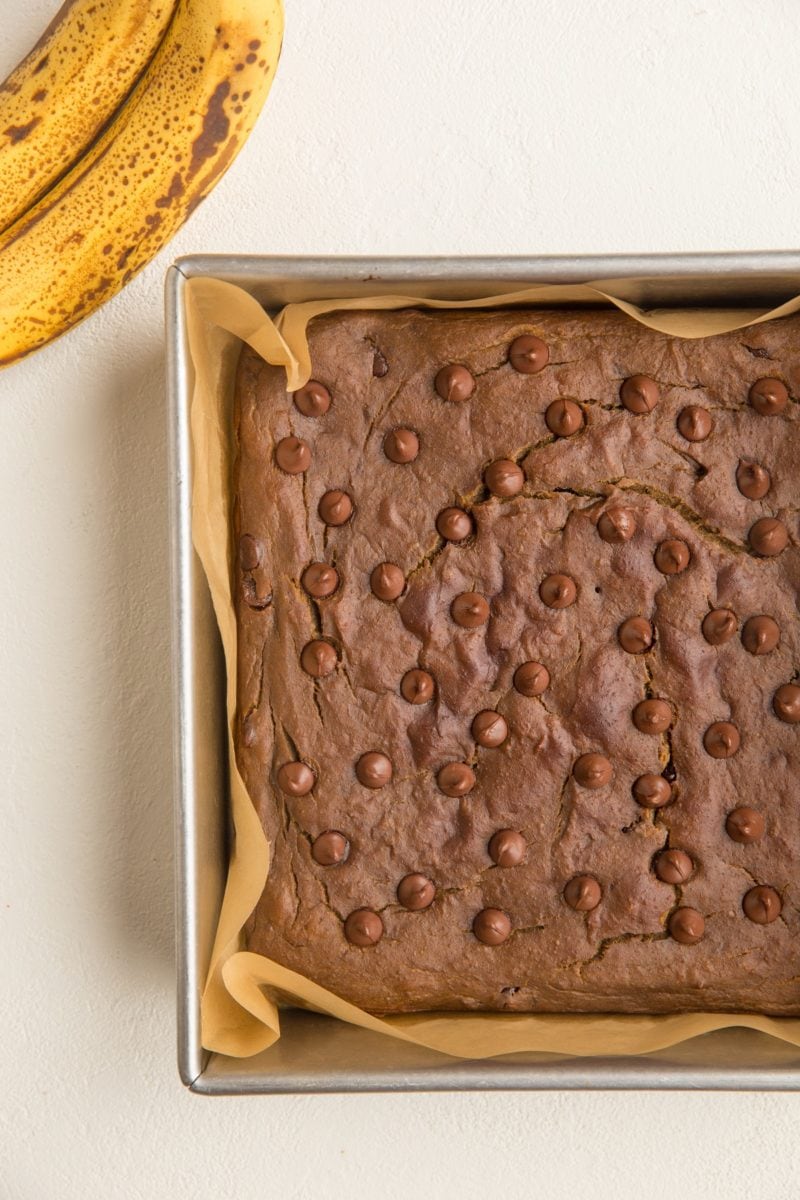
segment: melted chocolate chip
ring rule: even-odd
[[[311,462],[311,451],[306,442],[294,436],[290,436],[279,440],[275,450],[275,459],[279,468],[287,474],[300,474],[307,470]]]
[[[749,844],[759,840],[764,836],[766,825],[764,817],[759,810],[746,806],[740,806],[731,811],[727,816],[725,826],[728,836],[734,841],[740,844]]]
[[[670,704],[661,698],[641,700],[634,708],[632,714],[633,723],[640,732],[651,735],[660,734],[670,728],[673,721],[673,713]]]
[[[787,527],[778,518],[766,517],[758,520],[751,527],[748,534],[748,539],[751,549],[760,556],[771,557],[779,554],[786,548],[789,539]]]
[[[688,441],[695,443],[704,441],[710,436],[714,427],[714,422],[710,412],[701,406],[691,405],[680,411],[677,421],[677,428],[681,435]]]
[[[660,852],[654,859],[653,868],[658,879],[673,886],[679,886],[687,882],[693,873],[694,865],[690,856],[682,850],[669,848]]]
[[[384,439],[383,448],[386,456],[392,463],[404,465],[413,461],[418,457],[420,444],[418,435],[412,429],[398,428],[388,432]]]
[[[773,922],[780,916],[782,909],[782,901],[779,893],[772,887],[765,885],[759,885],[750,889],[745,895],[742,902],[742,908],[747,918],[754,923],[765,925]]]
[[[761,656],[772,652],[779,646],[781,633],[780,628],[773,618],[764,614],[749,617],[743,626],[741,638],[743,646],[747,651],[755,656]]]
[[[521,467],[511,460],[505,459],[499,459],[490,464],[484,472],[484,482],[489,491],[495,496],[502,498],[510,498],[520,493],[524,487],[525,477]]]
[[[306,385],[294,393],[294,403],[298,410],[307,417],[319,417],[325,414],[331,406],[331,396],[329,390],[316,380],[310,380]]]
[[[558,399],[551,402],[545,413],[545,421],[549,430],[557,436],[565,438],[575,435],[583,426],[585,418],[582,410],[577,403],[569,399]]]
[[[416,705],[426,703],[433,698],[435,691],[435,683],[433,677],[426,671],[419,669],[412,669],[403,676],[400,686],[401,695],[408,703]]]
[[[387,603],[392,602],[399,598],[405,589],[406,583],[404,574],[400,567],[392,563],[384,562],[376,566],[370,574],[370,584],[373,594],[380,600]]]
[[[653,411],[659,400],[659,389],[657,383],[652,379],[644,375],[634,375],[624,381],[620,389],[620,398],[625,408],[633,414],[642,415]]]
[[[680,907],[671,914],[668,924],[669,933],[674,940],[683,945],[693,945],[697,943],[703,938],[705,930],[705,920],[702,914],[694,908],[688,907]]]
[[[372,372],[374,378],[383,378],[388,374],[389,368],[388,363],[385,357],[379,349],[375,348],[373,357]]]
[[[473,933],[477,940],[488,946],[497,946],[503,943],[509,938],[512,928],[511,921],[507,914],[498,908],[487,908],[480,911],[475,917],[472,925]]]
[[[328,867],[340,865],[348,859],[350,851],[350,842],[344,834],[335,830],[328,830],[316,837],[311,848],[311,856],[318,865]]]
[[[306,795],[312,790],[317,777],[308,765],[299,761],[293,761],[280,765],[276,775],[279,788],[286,794],[297,797]]]
[[[450,608],[451,616],[455,623],[465,628],[476,628],[486,623],[490,613],[490,607],[485,597],[477,593],[463,593],[453,599]]]
[[[644,617],[636,616],[625,620],[620,626],[617,633],[619,643],[623,650],[630,654],[639,654],[646,653],[653,645],[655,633],[652,623]]]
[[[653,773],[646,773],[636,779],[632,786],[633,798],[639,806],[649,809],[661,808],[670,802],[672,798],[672,789],[670,784],[664,776]]]
[[[461,762],[451,762],[440,768],[437,774],[437,785],[444,794],[450,797],[460,797],[469,793],[475,785],[476,780],[474,772],[468,764]]]
[[[771,479],[769,471],[761,465],[749,460],[739,460],[736,472],[736,480],[737,486],[742,495],[749,499],[754,500],[762,499],[768,492],[771,486]]]
[[[776,415],[784,410],[789,400],[789,394],[785,384],[781,380],[774,378],[762,378],[753,383],[749,391],[749,401],[754,410],[760,415],[765,416]]]
[[[573,765],[573,775],[577,783],[582,787],[589,789],[597,789],[607,786],[613,778],[613,768],[609,759],[599,753],[587,753],[580,756]]]
[[[304,589],[313,598],[320,599],[329,597],[337,590],[339,583],[338,573],[334,567],[325,563],[315,562],[308,565],[303,572],[301,578],[301,582]]]
[[[483,710],[477,714],[473,720],[471,727],[472,736],[478,745],[485,748],[496,748],[503,744],[508,736],[508,726],[502,715],[493,710]]]
[[[628,508],[614,507],[605,511],[599,518],[597,525],[597,531],[603,541],[613,544],[621,544],[631,539],[636,531],[636,521],[634,513]]]
[[[463,541],[470,536],[473,530],[473,522],[469,514],[459,507],[447,507],[439,513],[436,520],[436,528],[441,537],[449,541],[458,542]]]
[[[427,877],[419,873],[413,873],[406,875],[400,882],[396,891],[398,902],[409,911],[421,911],[428,908],[434,902],[436,891],[435,884]]]
[[[656,549],[654,556],[654,562],[657,568],[661,573],[669,575],[682,573],[688,567],[691,557],[691,553],[686,543],[678,539],[669,539],[660,543]]]
[[[706,641],[711,645],[720,645],[729,641],[735,634],[738,627],[738,621],[735,613],[729,609],[722,608],[709,611],[702,621],[701,630]]]
[[[322,678],[330,674],[335,670],[337,663],[337,654],[335,648],[328,642],[319,639],[315,639],[307,643],[303,648],[300,659],[301,665],[305,672],[315,678]]]
[[[595,878],[589,875],[584,874],[573,877],[566,885],[563,891],[564,900],[574,910],[580,912],[588,912],[594,910],[602,900],[602,888]]]
[[[393,776],[393,768],[392,763],[388,756],[378,751],[370,751],[360,756],[356,763],[355,768],[356,777],[363,786],[376,790],[386,786],[391,780]]]
[[[330,526],[336,527],[344,525],[352,517],[353,507],[352,500],[346,492],[339,490],[332,490],[325,493],[319,501],[318,513],[323,522]]]
[[[773,709],[777,717],[782,721],[789,724],[797,724],[800,720],[800,686],[793,683],[787,683],[780,686],[776,691],[773,698]]]
[[[535,661],[527,661],[519,666],[514,673],[513,684],[517,692],[526,697],[534,697],[540,695],[550,686],[550,673],[544,665]]]
[[[520,832],[508,829],[503,829],[494,833],[488,844],[488,853],[493,862],[499,867],[506,869],[518,866],[524,859],[527,849],[527,843],[525,838]]]
[[[703,737],[703,744],[706,751],[710,756],[719,759],[723,759],[734,756],[740,747],[740,735],[736,726],[729,722],[715,722],[708,727]]]
[[[577,598],[577,590],[576,585],[572,578],[564,574],[556,573],[547,576],[539,586],[539,595],[543,603],[550,608],[561,609],[571,606]]]
[[[250,535],[245,534],[240,537],[239,542],[239,564],[242,571],[253,571],[260,565],[262,557],[262,546],[260,542]]]
[[[509,347],[508,360],[513,369],[520,373],[527,374],[535,374],[541,371],[547,364],[549,360],[549,350],[546,343],[534,335],[520,335],[512,341]]]
[[[468,400],[475,390],[475,381],[468,368],[461,364],[451,364],[441,368],[437,374],[434,382],[435,390],[442,399],[453,402],[460,402]]]
[[[362,948],[374,946],[381,940],[384,930],[382,919],[376,912],[366,908],[362,908],[350,913],[344,924],[344,932],[347,939],[352,945]]]

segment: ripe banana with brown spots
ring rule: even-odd
[[[178,0],[177,9],[153,60],[117,116],[84,156],[26,215],[0,235],[0,366],[12,363],[71,328],[121,289],[167,242],[230,165],[251,130],[271,85],[283,36],[282,0]]]
[[[85,151],[126,98],[149,63],[163,37],[175,7],[175,0],[67,0],[35,46],[0,86],[0,231],[22,215]]]

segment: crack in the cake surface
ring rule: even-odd
[[[563,969],[570,969],[577,966],[579,976],[583,981],[583,974],[589,967],[598,962],[602,961],[611,946],[625,944],[635,941],[650,942],[668,939],[669,935],[666,931],[652,933],[625,933],[601,939],[596,950],[589,958],[576,960],[561,964]]]
[[[417,574],[424,569],[429,566],[442,554],[449,544],[444,538],[438,537],[435,543],[429,550],[425,551],[418,561],[410,569],[406,574],[406,585]],[[401,621],[402,619],[402,609],[401,611]],[[405,621],[403,623],[405,627]]]
[[[567,802],[566,794],[572,775],[571,767],[561,786],[557,800],[558,807],[554,824],[554,832],[550,842],[550,857],[555,854],[556,848],[564,836],[572,810],[572,805]]]
[[[754,347],[746,343],[742,342],[741,347],[754,357],[772,360],[773,357],[766,348],[758,347]]]

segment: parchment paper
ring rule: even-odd
[[[233,379],[241,341],[246,341],[268,362],[286,368],[288,392],[302,386],[311,374],[305,327],[317,315],[338,309],[449,308],[486,308],[522,303],[555,307],[584,302],[610,303],[652,329],[690,339],[722,333],[800,310],[800,296],[772,310],[696,309],[645,311],[592,285],[542,286],[484,299],[459,302],[393,295],[288,305],[273,321],[250,294],[226,282],[199,277],[186,284],[186,318],[195,379],[191,411],[193,465],[192,530],[194,544],[207,576],[223,644],[226,664],[231,816],[235,833],[227,882],[202,1005],[202,1043],[207,1049],[234,1056],[250,1056],[272,1045],[280,1037],[280,1004],[311,1008],[359,1026],[455,1056],[477,1059],[524,1050],[578,1055],[639,1054],[663,1048],[704,1033],[731,1026],[747,1026],[800,1046],[800,1019],[767,1017],[757,1014],[689,1014],[660,1016],[521,1014],[418,1014],[386,1018],[371,1016],[309,980],[243,948],[242,928],[262,893],[269,867],[269,845],[236,765],[233,736],[236,708],[236,626],[231,591],[233,552],[231,546],[231,467],[234,454],[232,420]]]

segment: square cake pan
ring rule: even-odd
[[[227,869],[227,814],[224,663],[207,585],[191,541],[191,459],[188,413],[193,379],[184,318],[184,286],[189,277],[214,276],[246,288],[270,310],[289,302],[394,291],[454,299],[501,293],[537,283],[602,282],[606,289],[645,307],[710,306],[714,307],[773,306],[800,292],[800,252],[734,254],[594,257],[340,258],[190,256],[177,261],[168,272],[166,287],[168,390],[171,453],[174,655],[175,803],[177,902],[178,1060],[181,1079],[189,1089],[204,1094],[443,1090],[562,1089],[697,1089],[800,1090],[800,1050],[749,1030],[725,1030],[646,1056],[579,1058],[550,1054],[519,1054],[483,1061],[460,1061],[296,1009],[282,1013],[282,1037],[272,1049],[243,1061],[202,1050],[199,1005]]]

